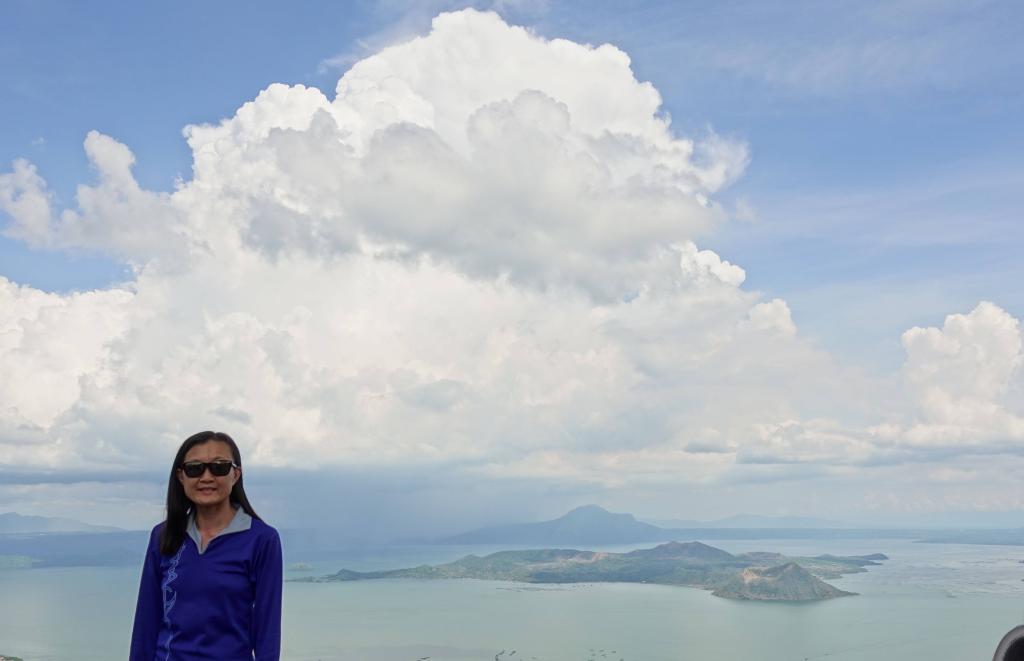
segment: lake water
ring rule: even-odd
[[[961,661],[990,658],[1001,635],[1024,620],[1024,547],[916,544],[902,540],[797,540],[705,541],[732,552],[767,550],[796,555],[885,553],[892,558],[881,566],[830,583],[860,596],[807,604],[752,603],[720,599],[698,589],[630,584],[531,585],[473,580],[434,581],[390,580],[327,584],[285,583],[283,659],[300,661],[415,661],[427,656],[433,661],[491,660],[504,650],[501,661],[718,661],[722,660],[797,661],[824,659],[831,661]],[[107,661],[126,658],[140,568],[111,568],[60,568],[0,571],[0,652],[35,660]],[[327,573],[343,567],[363,570],[448,561],[470,552],[487,553],[495,548],[398,547],[352,550],[329,557],[287,558],[287,562],[309,562],[313,572],[288,571],[289,576]]]

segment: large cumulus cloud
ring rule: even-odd
[[[675,136],[659,111],[661,100],[655,88],[634,78],[627,55],[612,46],[590,47],[562,40],[547,41],[504,23],[496,15],[467,11],[437,17],[431,35],[389,48],[354,65],[339,81],[333,101],[317,89],[273,84],[219,125],[188,126],[184,132],[194,155],[194,178],[169,197],[141,191],[129,172],[134,159],[127,147],[94,132],[86,140],[86,151],[100,177],[97,185],[78,189],[79,209],[56,214],[49,210],[42,180],[27,163],[19,163],[0,189],[15,220],[8,233],[45,244],[102,248],[138,264],[161,258],[166,268],[250,249],[270,257],[297,251],[318,256],[373,252],[413,258],[426,255],[452,264],[471,277],[504,277],[537,286],[577,285],[602,298],[627,295],[639,280],[652,278],[648,265],[660,250],[714,224],[722,215],[707,197],[737,177],[748,162],[746,146],[711,135],[699,142]]]
[[[917,414],[915,421],[906,427],[883,427],[878,431],[884,436],[897,436],[916,446],[951,449],[1012,450],[1024,437],[1024,399],[1021,392],[1020,369],[1024,359],[1020,322],[995,304],[983,300],[969,314],[952,314],[947,316],[942,327],[912,328],[903,333],[902,342],[908,355],[903,374]]]
[[[37,246],[102,250],[135,267],[134,281],[103,291],[55,296],[0,279],[0,371],[16,376],[0,386],[0,468],[84,470],[114,465],[129,471],[164,461],[181,438],[201,427],[228,429],[247,442],[250,460],[262,465],[374,467],[437,466],[484,475],[578,480],[611,486],[645,482],[707,482],[733,471],[802,463],[839,467],[913,455],[936,424],[961,431],[943,435],[955,449],[1023,435],[1009,405],[1021,354],[1019,324],[990,303],[944,328],[907,331],[907,386],[874,382],[801,338],[786,302],[743,289],[744,269],[697,245],[724,217],[713,197],[742,173],[748,159],[746,145],[710,134],[696,140],[675,135],[654,86],[635,80],[627,55],[615,48],[544,39],[483,12],[465,11],[438,16],[429,35],[384,49],[350,67],[331,97],[305,86],[272,85],[222,122],[184,129],[194,160],[193,176],[170,193],[146,192],[133,179],[131,149],[108,136],[91,132],[84,143],[98,180],[78,189],[76,209],[56,210],[41,175],[24,160],[0,177],[0,205],[8,214],[7,234]],[[917,404],[899,409],[894,391]]]

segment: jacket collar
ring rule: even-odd
[[[201,556],[208,548],[210,542],[219,537],[230,534],[244,531],[250,529],[252,522],[252,517],[248,514],[239,506],[235,506],[235,511],[234,516],[227,526],[208,541],[205,547],[202,544],[201,535],[196,524],[194,510],[190,512],[186,531],[188,535],[195,543],[199,553]]]

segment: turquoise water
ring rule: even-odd
[[[822,541],[709,541],[729,551],[768,550],[796,554],[885,552],[893,558],[884,565],[831,583],[861,595],[813,604],[748,603],[721,599],[696,589],[634,584],[531,585],[469,580],[443,581],[394,580],[324,584],[287,583],[285,587],[283,658],[298,660],[390,661],[491,659],[504,650],[502,661],[527,660],[698,661],[754,659],[769,661],[904,659],[910,661],[989,659],[1001,635],[1024,619],[1024,548],[918,544],[890,540]],[[64,568],[0,571],[0,652],[32,659],[104,660],[126,658],[139,570],[135,568]],[[348,553],[334,560],[314,559],[315,574],[344,567],[359,569],[444,561],[467,550],[434,548]]]

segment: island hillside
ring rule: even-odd
[[[795,562],[790,562],[783,565],[766,568],[751,567],[742,570],[713,592],[715,596],[738,599],[780,601],[813,601],[829,599],[852,594],[838,589],[819,579]]]
[[[869,556],[840,556],[824,555],[811,558],[791,558],[775,553],[750,553],[735,555],[700,542],[670,542],[650,548],[623,553],[566,549],[547,549],[503,551],[484,556],[469,555],[451,563],[381,571],[361,572],[344,569],[326,576],[292,579],[296,582],[328,582],[396,578],[435,579],[477,579],[540,583],[627,582],[686,586],[712,590],[716,596],[739,599],[785,601],[815,601],[853,594],[838,589],[824,582],[821,577],[835,578],[850,573],[861,572],[887,558],[882,553]]]

